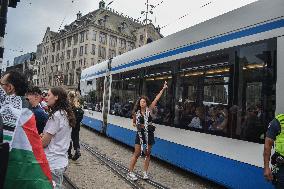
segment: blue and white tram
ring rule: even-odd
[[[148,95],[152,100],[165,81],[168,81],[169,87],[157,106],[155,122],[157,126],[156,133],[156,140],[152,155],[179,167],[230,188],[273,188],[263,177],[263,138],[269,121],[273,118],[275,113],[284,112],[284,73],[284,0],[261,0],[235,10],[146,45],[84,70],[81,76],[81,90],[85,95],[91,90],[95,91],[94,101],[96,105],[93,111],[86,111],[83,123],[87,126],[106,133],[110,137],[134,147],[135,128],[131,127],[131,108],[140,94]]]

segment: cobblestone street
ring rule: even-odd
[[[114,173],[97,159],[90,154],[82,147],[81,148],[82,156],[76,161],[70,160],[67,172],[68,177],[80,188],[88,189],[95,188],[119,188],[123,189],[132,188],[125,181]],[[221,187],[214,184],[192,174],[186,172],[155,159],[152,159],[149,171],[151,177],[158,182],[170,188],[174,188],[203,189],[216,189]],[[126,166],[128,166],[129,160],[132,154],[132,149],[111,139],[104,137],[97,133],[89,130],[81,126],[80,136],[80,140],[98,149],[102,153],[120,162]],[[135,171],[142,173],[143,163],[143,159],[139,157]],[[145,188],[152,188],[149,186],[145,186]]]

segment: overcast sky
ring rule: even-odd
[[[30,52],[35,52],[37,44],[41,43],[42,39],[47,27],[50,27],[52,31],[58,31],[58,30],[62,22],[62,26],[69,24],[76,19],[76,15],[80,10],[84,15],[97,9],[100,0],[21,0],[16,9],[10,8],[8,12],[8,19],[6,27],[6,35],[4,41],[5,48],[3,64],[5,65],[8,59],[10,61],[10,65],[12,64],[14,57]],[[150,4],[156,5],[160,3],[153,11],[155,13],[149,18],[153,20],[154,25],[165,26],[160,32],[165,36],[166,36],[194,25],[245,5],[253,2],[257,0],[149,0]],[[139,18],[142,10],[145,10],[145,6],[146,0],[114,0],[110,7],[121,13],[125,14],[134,18]],[[203,5],[211,3],[203,8],[199,8]],[[106,3],[107,4],[113,0],[107,0]],[[177,19],[185,15],[188,15],[181,19]]]

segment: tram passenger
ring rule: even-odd
[[[131,159],[129,167],[129,174],[128,172],[127,176],[129,179],[134,181],[138,179],[137,178],[133,171],[138,158],[140,156],[141,150],[145,149],[144,148],[144,144],[146,147],[145,152],[146,158],[145,156],[144,168],[143,179],[147,179],[149,178],[147,173],[150,161],[150,159],[151,149],[155,141],[154,140],[154,132],[155,128],[152,124],[152,111],[161,97],[164,91],[168,86],[166,81],[162,89],[155,98],[151,104],[147,96],[144,96],[140,97],[136,103],[133,110],[133,126],[137,128],[137,132],[135,142],[135,151]]]
[[[79,98],[75,92],[76,91],[70,91],[68,94],[68,96],[73,112],[75,116],[76,122],[75,127],[72,128],[71,137],[72,141],[71,139],[70,145],[68,151],[68,158],[76,161],[81,155],[80,151],[79,136],[80,128],[81,120],[82,122],[84,112],[81,107],[79,100]],[[73,157],[71,152],[72,148],[72,144],[75,151],[75,153]]]
[[[44,129],[43,133],[41,134],[42,142],[47,159],[49,163],[52,174],[52,179],[56,184],[56,189],[62,188],[63,174],[67,168],[68,162],[67,152],[68,150],[71,138],[71,128],[75,127],[76,122],[75,117],[67,97],[66,91],[60,87],[55,87],[48,90],[47,103],[50,108],[49,118]]]
[[[247,110],[247,112],[243,126],[243,128],[241,134],[241,139],[253,142],[260,142],[260,136],[262,132],[262,126],[260,121],[257,116],[257,113],[255,107],[249,107]]]
[[[283,189],[284,187],[284,147],[283,149],[284,143],[284,114],[279,114],[271,121],[268,127],[265,140],[263,158],[264,156],[264,176],[268,181],[272,181],[272,182],[275,186],[276,189]],[[275,153],[271,156],[271,152],[272,147],[275,143]],[[272,157],[271,158],[272,170],[270,169],[269,164],[270,160],[270,156]]]
[[[217,108],[217,117],[215,125],[216,131],[217,133],[215,134],[221,135],[225,135],[227,133],[228,119],[228,110],[224,107],[220,105]]]
[[[204,107],[200,106],[196,108],[195,112],[196,116],[192,119],[188,126],[189,128],[193,128],[201,130],[204,128],[205,124],[205,112]]]

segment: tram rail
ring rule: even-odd
[[[141,174],[135,173],[138,178],[139,178],[139,182],[133,181],[127,178],[128,168],[123,165],[120,163],[103,154],[99,152],[96,148],[92,147],[86,143],[82,142],[80,142],[81,146],[82,146],[90,153],[106,165],[114,172],[121,177],[130,185],[135,189],[144,189],[145,187],[140,184],[140,181],[145,182],[158,189],[169,189],[169,187],[167,187],[151,179],[145,180],[143,180],[143,176]]]
[[[80,189],[74,184],[76,183],[72,182],[70,178],[65,174],[63,176],[63,181],[64,189]]]

